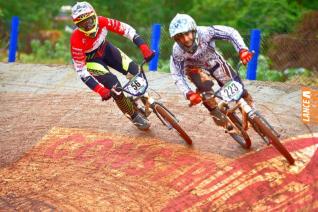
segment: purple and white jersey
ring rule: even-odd
[[[175,82],[180,91],[185,95],[191,89],[186,81],[184,69],[187,67],[199,67],[208,70],[214,67],[217,63],[221,66],[220,70],[224,70],[227,68],[222,66],[227,66],[225,61],[220,54],[216,52],[215,45],[215,40],[227,40],[231,42],[238,53],[242,49],[248,49],[238,31],[233,28],[225,26],[216,25],[207,27],[203,26],[198,26],[197,30],[198,42],[198,48],[194,54],[189,53],[184,51],[177,43],[174,44],[172,54],[170,61],[170,71]],[[223,77],[220,74],[213,77]]]

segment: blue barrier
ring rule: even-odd
[[[16,58],[16,54],[18,39],[18,34],[19,22],[19,18],[17,16],[13,16],[12,19],[11,27],[10,40],[9,47],[8,62],[15,62]]]
[[[151,43],[151,49],[155,51],[156,53],[155,57],[150,61],[149,66],[149,70],[151,71],[155,71],[157,70],[159,57],[160,51],[159,47],[160,45],[160,37],[161,25],[159,24],[153,24],[152,26]]]
[[[248,80],[256,80],[257,70],[257,62],[259,53],[261,37],[261,31],[258,29],[254,29],[251,31],[250,44],[250,51],[254,51],[255,52],[252,59],[248,64],[247,70],[246,77]]]

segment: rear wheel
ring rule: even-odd
[[[280,141],[277,135],[277,134],[265,119],[259,113],[255,113],[253,118],[250,118],[249,120],[258,134],[264,139],[263,137],[267,137],[266,138],[266,140],[276,148],[288,161],[291,165],[294,164],[295,160],[294,159],[288,151],[283,145]]]
[[[187,134],[181,127],[176,119],[169,110],[162,105],[157,103],[154,105],[154,109],[156,113],[156,114],[159,118],[165,125],[168,125],[168,123],[173,127],[184,140],[187,144],[191,145],[192,144],[192,140]]]

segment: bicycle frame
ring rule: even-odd
[[[146,92],[148,88],[148,81],[146,75],[144,71],[143,66],[147,61],[143,61],[143,62],[140,66],[140,72],[131,79],[122,87],[115,85],[112,89],[113,92],[118,95],[122,92],[129,93],[132,97],[132,101],[137,110],[141,113],[143,113],[146,119],[153,111],[162,123],[164,125],[170,130],[173,128],[177,131],[180,137],[182,137],[185,142],[190,145],[192,144],[192,140],[179,124],[179,121],[173,113],[161,103],[150,97],[148,93]],[[141,100],[143,104],[142,106],[136,101]]]
[[[255,112],[255,110],[241,97],[235,104],[234,106],[230,108],[226,108],[225,105],[228,106],[229,104],[223,100],[221,98],[221,100],[218,107],[222,110],[225,111],[226,116],[229,116],[230,114],[234,114],[237,109],[240,108],[241,108],[242,116],[242,126],[245,131],[249,130],[248,129],[248,118],[252,118]],[[229,120],[230,122],[232,121],[230,120]],[[219,96],[218,98],[220,98]]]
[[[133,101],[136,105],[139,110],[143,110],[140,106],[139,108],[138,100],[141,100],[144,106],[144,110],[143,112],[147,117],[152,113],[150,112],[154,112],[159,119],[169,130],[172,129],[172,126],[164,120],[163,120],[161,116],[158,115],[156,110],[154,109],[154,105],[159,103],[161,107],[162,107],[172,116],[173,116],[176,121],[178,121],[177,117],[162,104],[160,104],[161,103],[155,101],[155,99],[150,96],[147,92],[148,86],[149,85],[148,80],[144,71],[143,66],[147,63],[144,60],[140,66],[140,72],[136,75],[123,86],[121,87],[117,87],[113,89],[112,88],[113,92],[117,93],[116,89],[117,90],[125,92],[133,96]],[[146,84],[142,92],[136,94],[131,92],[127,88],[136,77],[140,77],[144,79]]]

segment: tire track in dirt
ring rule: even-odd
[[[276,83],[246,82],[247,88],[252,91],[258,108],[262,113],[281,134],[286,145],[299,160],[295,168],[287,166],[284,160],[271,148],[266,148],[257,135],[250,131],[253,141],[251,150],[247,151],[243,149],[226,134],[214,125],[203,106],[188,108],[187,103],[177,92],[168,75],[157,73],[149,73],[149,79],[164,104],[176,114],[181,124],[193,139],[194,146],[189,148],[175,132],[167,130],[153,114],[150,118],[152,122],[151,130],[147,132],[138,131],[116,107],[113,101],[103,102],[75,79],[70,78],[70,68],[65,66],[50,67],[39,65],[31,66],[20,64],[13,65],[0,63],[1,76],[0,99],[0,121],[0,209],[28,209],[91,210],[106,209],[111,206],[113,210],[143,210],[204,209],[234,210],[301,209],[313,209],[318,205],[316,191],[317,183],[317,136],[318,128],[314,126],[304,126],[300,120],[300,95],[299,86]],[[296,141],[292,137],[309,133],[309,139]],[[69,137],[73,138],[59,146],[48,154],[51,147]],[[242,200],[242,196],[258,197]],[[232,176],[242,176],[236,180]]]

